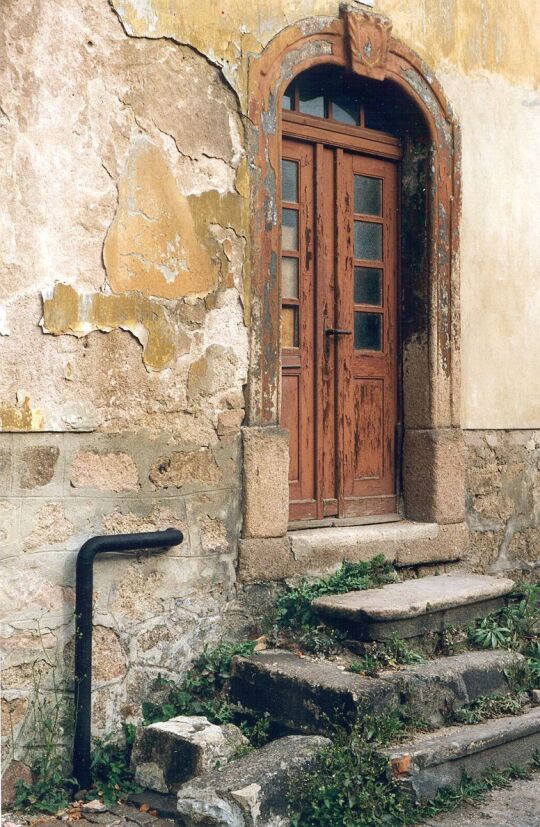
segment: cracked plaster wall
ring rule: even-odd
[[[157,673],[179,674],[205,642],[246,623],[235,589],[236,546],[240,519],[240,438],[247,367],[249,188],[243,141],[248,62],[285,26],[308,17],[338,15],[338,0],[231,0],[194,6],[186,0],[3,0],[0,39],[1,262],[0,279],[0,535],[1,539],[0,642],[3,654],[4,754],[10,755],[9,734],[22,726],[31,692],[30,662],[41,657],[35,619],[41,617],[46,649],[69,666],[71,653],[74,554],[90,534],[180,526],[186,533],[185,545],[158,559],[100,563],[96,573],[96,660],[99,678],[94,711],[96,731],[136,712],[147,682]],[[496,0],[425,0],[417,4],[376,0],[374,9],[392,17],[395,34],[420,54],[438,75],[463,125],[462,301],[463,425],[470,428],[537,428],[540,421],[538,368],[538,271],[530,222],[537,151],[537,45],[528,0],[516,0],[510,13]],[[531,561],[538,553],[535,448],[514,446],[512,435],[494,431],[497,451],[480,432],[470,431],[468,507],[477,567],[492,565],[502,552]],[[516,451],[526,456],[521,487],[512,477]],[[481,483],[482,465],[502,483]]]

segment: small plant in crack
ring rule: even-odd
[[[323,624],[312,607],[312,601],[321,596],[375,588],[394,582],[396,578],[395,569],[380,555],[367,562],[353,563],[343,562],[336,572],[326,577],[312,581],[304,580],[287,586],[276,602],[276,608],[267,635],[267,639],[275,645],[287,648],[297,648],[307,652],[322,655],[336,654],[346,645],[346,635]]]
[[[363,655],[358,661],[354,661],[349,667],[349,671],[360,674],[375,675],[381,670],[395,668],[401,665],[421,663],[425,660],[424,656],[412,648],[396,634],[389,641],[378,643],[363,644]]]

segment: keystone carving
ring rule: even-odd
[[[345,26],[346,38],[348,47],[349,67],[352,71],[379,80],[383,80],[385,76],[392,22],[387,18],[365,12],[353,10],[347,6],[343,6],[342,10]]]

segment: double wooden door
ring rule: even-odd
[[[281,258],[282,306],[282,426],[290,430],[290,520],[360,517],[393,513],[396,508],[397,329],[397,162],[370,156],[329,144],[284,137],[282,156],[282,243]]]

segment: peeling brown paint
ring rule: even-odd
[[[105,241],[103,254],[109,283],[114,292],[138,290],[145,295],[173,299],[193,294],[205,295],[214,289],[217,279],[217,268],[197,234],[188,199],[180,191],[163,153],[157,146],[144,139],[139,139],[131,152],[126,169],[119,183],[119,201],[116,214]]]
[[[115,329],[123,329],[131,332],[143,344],[143,361],[149,369],[162,370],[171,362],[175,355],[189,351],[189,338],[184,334],[178,334],[173,328],[168,318],[165,308],[157,302],[138,294],[132,295],[79,294],[72,286],[64,284],[56,284],[51,297],[44,297],[42,327],[44,332],[56,335],[68,334],[80,337],[97,330],[108,332]]]

